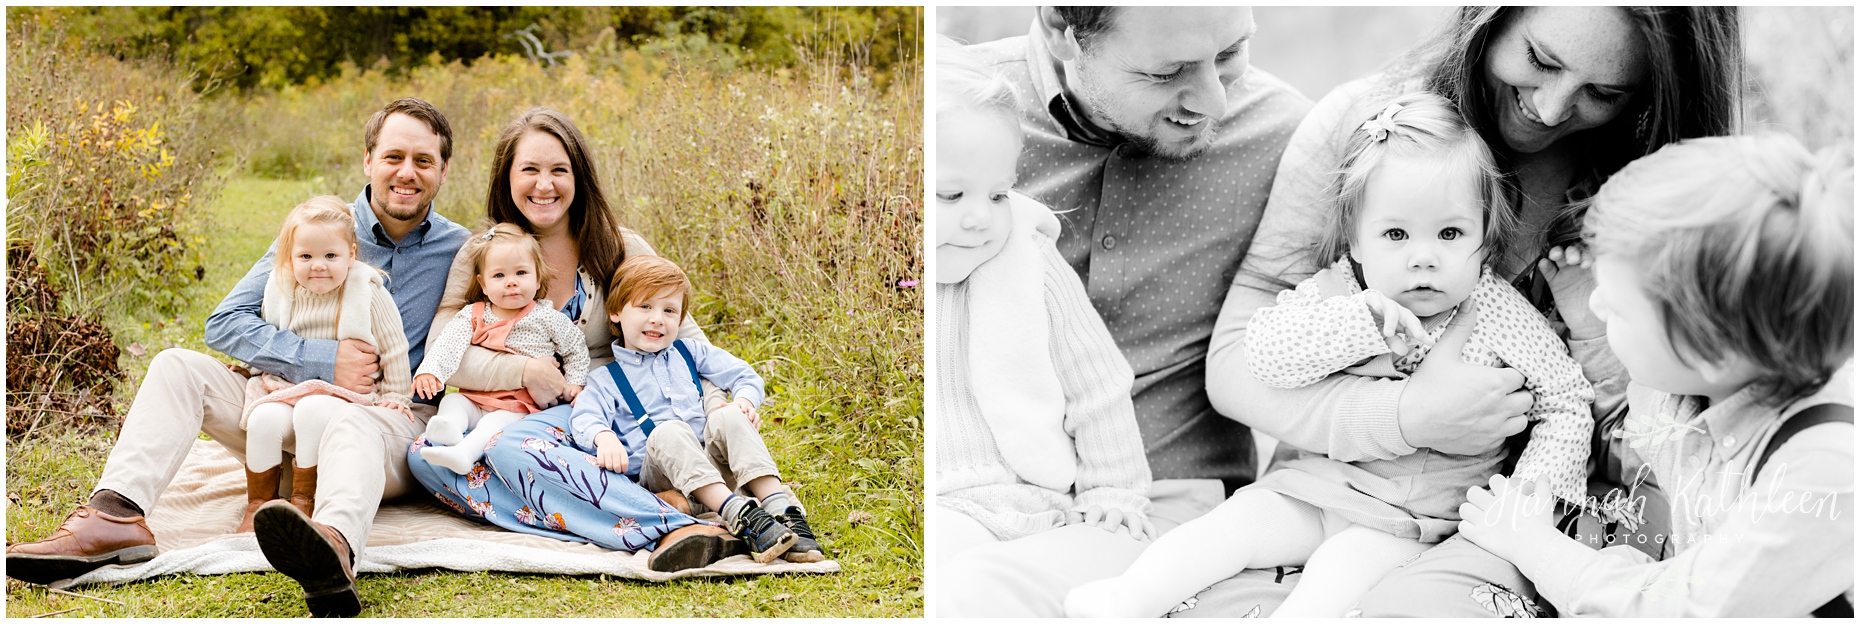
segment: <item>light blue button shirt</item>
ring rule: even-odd
[[[690,370],[676,349],[667,348],[653,354],[624,348],[617,339],[612,346],[615,358],[634,390],[642,407],[656,424],[682,421],[691,427],[699,440],[703,440],[706,417],[701,389],[691,381]],[[595,436],[604,431],[613,431],[628,448],[628,476],[636,480],[644,461],[645,436],[608,368],[604,366],[590,371],[587,384],[575,400],[571,420],[575,445],[590,454],[596,452]],[[730,391],[733,397],[746,398],[759,407],[764,399],[764,382],[748,363],[722,349],[703,342],[684,340],[700,377]]]
[[[365,187],[351,206],[356,218],[359,259],[387,274],[386,286],[395,300],[409,345],[409,363],[416,371],[423,360],[426,339],[442,295],[450,266],[469,233],[466,229],[429,210],[427,218],[398,241],[389,238],[369,204],[370,187]],[[338,340],[306,339],[266,323],[262,317],[263,292],[277,253],[275,242],[221,302],[205,322],[205,341],[209,347],[294,383],[317,379],[334,383],[334,363]]]

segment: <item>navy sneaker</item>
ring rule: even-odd
[[[729,529],[749,546],[753,553],[753,559],[759,563],[767,563],[787,552],[798,541],[798,536],[787,527],[761,508],[754,499],[746,499],[744,507],[734,520],[729,523]]]
[[[803,511],[799,506],[787,508],[785,513],[774,515],[775,518],[797,536],[797,542],[782,557],[791,562],[804,563],[824,561],[826,557],[807,521]]]

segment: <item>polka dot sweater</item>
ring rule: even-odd
[[[1526,416],[1536,423],[1513,476],[1528,479],[1546,475],[1560,498],[1581,504],[1586,494],[1586,469],[1593,423],[1588,411],[1595,393],[1560,339],[1522,295],[1487,269],[1470,297],[1477,303],[1477,324],[1460,355],[1465,362],[1477,365],[1512,368],[1522,374],[1536,402]],[[1313,384],[1337,372],[1378,366],[1402,377],[1413,372],[1433,348],[1411,340],[1409,353],[1396,359],[1369,310],[1347,257],[1279,295],[1277,305],[1257,310],[1246,338],[1251,373],[1265,383],[1278,388],[1295,388]],[[1431,338],[1439,339],[1452,313],[1438,315],[1426,323]]]

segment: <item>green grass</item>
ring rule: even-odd
[[[732,617],[906,617],[922,615],[921,538],[921,436],[863,439],[870,431],[843,409],[845,388],[812,376],[779,372],[831,366],[799,352],[800,361],[751,357],[773,383],[766,436],[785,472],[814,511],[814,524],[843,570],[839,574],[691,580],[656,584],[607,578],[437,571],[359,577],[358,583],[369,617],[667,616]],[[208,352],[201,340],[201,325],[220,299],[265,250],[288,208],[313,192],[340,192],[330,180],[282,181],[237,176],[206,209],[209,266],[184,310],[176,318],[133,325],[118,318],[119,345],[143,344],[145,355],[122,358],[129,377],[120,396],[128,400],[152,355],[168,345]],[[85,594],[117,601],[120,605],[60,595],[8,578],[6,616],[23,617],[76,608],[62,615],[97,617],[297,617],[307,615],[297,585],[278,574],[236,574],[210,577],[174,576],[112,588],[79,588]],[[7,532],[11,541],[36,539],[50,533],[68,510],[85,500],[115,439],[115,431],[70,431],[32,436],[8,443]],[[757,331],[753,324],[712,329],[713,340],[740,352],[782,352],[790,339],[783,332]],[[921,396],[886,397],[878,403],[888,411],[921,414]],[[896,462],[852,455],[869,452],[868,444],[880,445],[886,457],[909,457],[918,461]],[[875,518],[854,527],[847,519],[855,511]]]

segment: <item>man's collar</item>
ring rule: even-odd
[[[1099,127],[1091,122],[1080,105],[1067,97],[1063,79],[1061,75],[1062,65],[1048,50],[1037,16],[1030,29],[1028,40],[1029,51],[1028,55],[1034,90],[1039,102],[1045,102],[1049,114],[1066,132],[1069,139],[1076,142],[1102,147],[1114,147],[1124,142],[1124,138],[1116,133]]]
[[[380,246],[392,248],[398,246],[393,237],[389,236],[372,208],[371,201],[372,184],[366,186],[351,206],[357,226],[357,236],[369,236],[371,241]],[[433,228],[435,218],[441,218],[429,203],[426,213],[426,218],[410,230],[402,242],[410,244],[423,241],[425,236]]]

